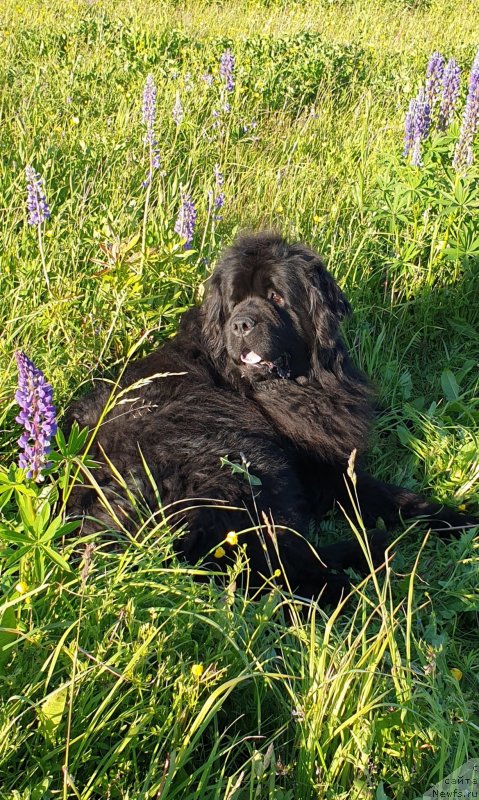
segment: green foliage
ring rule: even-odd
[[[90,466],[88,458],[78,457],[86,442],[88,430],[79,431],[75,422],[67,442],[61,431],[57,432],[58,451],[50,454],[51,466],[43,473],[52,477],[58,475],[56,483],[38,484],[25,478],[25,471],[12,465],[8,470],[0,466],[0,541],[2,545],[1,555],[3,567],[2,572],[5,577],[16,576],[28,582],[42,583],[45,579],[47,567],[55,564],[69,573],[70,567],[55,545],[56,540],[61,540],[73,533],[80,525],[79,521],[64,521],[64,507],[53,517],[53,513],[59,499],[58,490],[67,492],[70,478],[80,462]]]
[[[380,234],[378,238],[384,266],[383,278],[393,301],[412,298],[424,290],[439,290],[460,280],[473,290],[477,285],[477,267],[479,263],[479,239],[476,221],[479,204],[477,192],[478,167],[471,167],[465,176],[457,173],[451,168],[454,146],[458,136],[458,126],[454,125],[447,135],[436,134],[424,146],[423,167],[416,168],[400,163],[398,159],[391,159],[378,177],[377,189],[372,196],[373,215]]]
[[[249,581],[243,549],[217,584],[202,564],[187,568],[174,558],[175,532],[137,503],[138,532],[116,551],[103,538],[84,539],[64,511],[65,498],[82,471],[95,475],[93,462],[80,454],[87,434],[74,426],[67,440],[59,431],[44,484],[32,484],[12,462],[17,460],[14,350],[21,347],[48,376],[60,411],[96,377],[111,374],[173,333],[184,309],[203,296],[204,283],[221,250],[240,227],[274,226],[320,250],[352,301],[355,314],[344,330],[357,363],[377,381],[381,411],[371,447],[371,468],[377,475],[474,510],[479,500],[478,307],[477,167],[458,177],[450,167],[459,118],[446,135],[433,135],[425,145],[421,170],[401,160],[403,115],[433,50],[442,49],[468,70],[479,40],[476,2],[464,2],[460,11],[445,2],[307,2],[168,3],[6,1],[0,29],[2,159],[0,165],[0,267],[2,380],[0,386],[0,800],[169,798],[306,800],[319,797],[412,800],[468,758],[477,757],[479,562],[477,544],[471,534],[448,546],[431,538],[419,524],[402,533],[383,572],[362,582],[340,613],[326,613],[280,592],[269,575],[263,595],[246,594],[237,587]],[[161,165],[148,188],[140,98],[149,71],[158,86],[157,126]],[[24,167],[30,162],[42,173],[52,215],[42,231],[44,270],[36,233],[26,225]],[[191,193],[197,208],[197,231],[191,250],[185,250],[174,231],[181,187]],[[236,54],[235,90],[227,94],[218,74],[218,60],[227,46]],[[215,163],[224,175],[225,204],[219,219],[213,204]],[[236,471],[255,489],[254,465],[223,460],[223,469]],[[345,536],[338,518],[323,524],[321,536]],[[171,113],[178,92],[186,115],[177,129]]]

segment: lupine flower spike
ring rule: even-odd
[[[37,228],[38,239],[38,243],[44,275],[47,287],[49,287],[49,279],[43,246],[42,231],[42,223],[50,218],[50,209],[43,189],[44,181],[30,164],[25,169],[27,184],[27,196],[28,224]]]
[[[50,451],[50,442],[57,429],[55,416],[56,410],[53,404],[53,390],[51,386],[46,380],[44,375],[23,352],[17,351],[15,355],[19,371],[18,386],[15,398],[21,410],[15,421],[24,426],[24,432],[18,441],[19,445],[23,450],[19,458],[19,466],[27,471],[27,478],[32,478],[38,482],[43,481],[42,470],[49,466],[46,457]]]
[[[415,103],[414,120],[414,127],[413,142],[411,150],[411,164],[414,166],[421,166],[421,159],[420,148],[421,140],[425,139],[429,131],[431,121],[430,106],[427,101],[425,89],[421,88],[418,93]]]
[[[234,87],[234,77],[233,77],[235,62],[234,56],[230,49],[227,49],[222,55],[220,61],[220,75],[225,84],[227,91],[233,91]]]
[[[414,98],[410,100],[408,111],[406,114],[404,128],[404,146],[403,157],[407,157],[413,147],[415,130],[415,113],[416,101]]]
[[[438,52],[434,52],[429,60],[426,73],[426,101],[432,110],[440,96],[441,92],[441,87],[444,71],[445,60],[442,54]]]
[[[148,186],[151,181],[154,170],[160,167],[160,158],[158,150],[158,145],[155,136],[154,129],[156,118],[156,96],[157,92],[153,77],[150,73],[146,79],[143,96],[142,118],[146,128],[146,132],[144,140],[149,149],[149,173],[144,185]]]
[[[460,83],[461,70],[454,58],[450,58],[444,70],[442,94],[439,113],[438,126],[439,130],[443,131],[449,126],[452,121],[455,107],[459,91]]]
[[[473,140],[479,126],[479,50],[474,60],[470,73],[468,93],[462,121],[461,128],[453,159],[453,167],[459,171],[472,164],[473,158],[473,152],[472,148]]]
[[[185,240],[185,248],[188,248],[192,244],[196,220],[196,210],[190,194],[181,192],[181,203],[177,219],[174,228],[175,231],[181,238]]]
[[[31,226],[35,226],[39,225],[50,218],[50,211],[44,191],[44,181],[31,165],[28,165],[25,170],[27,182],[27,206],[29,214],[28,218],[28,222]]]
[[[215,201],[214,201],[217,212],[222,208],[225,202],[225,195],[222,188],[224,181],[223,175],[220,170],[219,164],[215,164],[214,170],[215,178]],[[222,216],[216,215],[216,220],[220,220]]]
[[[150,73],[146,78],[143,95],[142,118],[143,122],[146,127],[144,142],[148,149],[149,158],[148,173],[146,178],[143,182],[143,186],[147,189],[146,194],[142,228],[141,263],[140,270],[143,271],[144,262],[146,251],[146,238],[149,201],[154,170],[158,169],[160,165],[160,159],[157,141],[155,135],[154,129],[156,118],[156,99],[157,91],[153,77]]]

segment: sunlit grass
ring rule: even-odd
[[[456,57],[466,74],[479,41],[476,3],[415,2],[259,3],[50,2],[4,0],[0,25],[0,56],[2,155],[0,163],[0,355],[0,451],[5,464],[17,459],[15,348],[22,348],[53,384],[59,412],[99,376],[115,377],[129,359],[147,351],[174,333],[183,310],[202,297],[203,283],[224,247],[241,227],[274,226],[320,251],[350,298],[354,312],[344,331],[354,359],[379,385],[379,419],[371,441],[370,466],[374,474],[474,510],[479,499],[478,434],[479,291],[474,227],[477,187],[463,198],[447,172],[449,141],[433,142],[420,185],[415,172],[401,162],[403,115],[434,49]],[[340,613],[309,606],[276,589],[271,576],[263,595],[244,594],[239,587],[248,565],[242,554],[223,582],[208,581],[203,567],[189,568],[175,561],[168,508],[153,515],[137,502],[137,536],[124,530],[119,551],[96,541],[46,532],[62,511],[58,472],[30,495],[14,470],[0,474],[11,490],[0,515],[0,796],[2,800],[168,798],[306,800],[319,797],[412,800],[469,758],[478,756],[479,710],[477,699],[479,579],[478,547],[470,534],[450,545],[432,539],[419,524],[401,534],[379,576],[352,576],[356,589]],[[159,87],[156,131],[162,163],[148,190],[143,185],[149,167],[141,114],[143,85],[150,71]],[[24,167],[29,162],[42,174],[52,215],[42,228],[43,265],[36,231],[26,224]],[[192,194],[199,216],[192,251],[185,251],[174,230],[182,187]],[[227,45],[236,53],[236,90],[226,94],[218,78],[218,60]],[[56,468],[71,480],[78,470],[78,453],[73,442],[61,444]],[[311,538],[363,535],[359,520],[354,531],[329,518]],[[211,205],[215,163],[224,175],[225,204],[218,220]],[[178,128],[171,114],[178,94],[186,115]],[[205,72],[217,77],[213,88],[201,77]]]

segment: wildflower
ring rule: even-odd
[[[438,52],[434,52],[430,58],[428,63],[426,75],[426,99],[431,109],[432,109],[439,98],[441,91],[441,82],[443,78],[445,60],[443,55]]]
[[[201,77],[201,78],[207,85],[211,87],[213,85],[214,81],[214,76],[209,73],[204,73]]]
[[[419,91],[415,101],[414,122],[413,144],[411,150],[411,164],[415,166],[421,166],[420,147],[421,140],[425,139],[429,131],[431,121],[430,110],[430,106],[427,101],[425,89],[422,87]]]
[[[470,74],[468,92],[458,141],[456,145],[453,161],[453,167],[458,170],[470,165],[473,160],[472,144],[479,124],[479,50],[473,62]]]
[[[219,559],[220,558],[224,557],[226,553],[223,547],[219,546],[214,552],[214,557]]]
[[[451,58],[445,67],[443,79],[443,87],[439,113],[438,126],[439,130],[445,130],[452,121],[456,101],[458,96],[459,90],[461,70],[454,58]]]
[[[46,456],[50,450],[50,440],[55,435],[57,428],[55,417],[56,410],[53,404],[53,391],[51,385],[47,383],[43,374],[23,352],[17,351],[16,356],[19,374],[18,387],[15,398],[21,409],[20,414],[16,417],[16,421],[24,426],[25,431],[17,442],[24,451],[19,458],[19,466],[27,471],[27,478],[32,478],[37,481],[43,480],[41,473],[43,469],[49,465],[46,461]]]
[[[229,48],[222,54],[220,61],[220,74],[225,84],[227,91],[232,91],[234,88],[234,80],[233,75],[235,63],[235,59],[233,54]]]
[[[159,168],[160,164],[160,158],[158,150],[158,145],[155,137],[154,128],[156,117],[156,88],[153,77],[150,73],[146,79],[143,96],[142,119],[146,127],[146,133],[144,139],[144,143],[149,147],[149,173],[147,178],[143,185],[148,186],[152,178],[153,170]]]
[[[217,211],[219,211],[223,206],[225,202],[225,195],[221,188],[224,182],[224,177],[220,170],[220,166],[217,162],[214,167],[215,183],[215,193],[214,204]],[[217,214],[215,219],[219,220],[222,218]]]
[[[32,166],[28,165],[25,170],[27,182],[27,206],[29,214],[28,219],[28,223],[32,226],[37,226],[46,220],[50,218],[50,211],[43,189],[44,182],[38,173],[36,173]]]
[[[456,668],[452,668],[450,671],[452,676],[458,681],[462,680],[463,675],[462,671],[460,669]]]
[[[185,240],[185,247],[189,247],[193,240],[196,218],[196,210],[190,194],[186,193],[182,193],[181,199],[181,203],[177,219],[174,228],[175,232],[183,239]]]
[[[280,569],[278,568],[274,571],[273,576],[277,578],[281,577],[282,573]]]
[[[176,100],[173,109],[173,119],[176,125],[179,126],[183,119],[184,113],[180,97],[178,92],[176,95]]]
[[[229,545],[234,546],[238,543],[238,536],[236,532],[234,531],[229,531],[226,536],[226,541]]]
[[[404,146],[403,157],[406,157],[412,149],[414,143],[415,121],[415,113],[416,101],[413,97],[410,101],[408,110],[406,114],[404,126]]]
[[[22,595],[28,592],[28,584],[24,581],[20,580],[15,586],[15,590],[18,594]]]
[[[199,678],[203,674],[204,670],[204,666],[201,664],[193,664],[191,668],[191,673],[194,677]]]
[[[143,96],[142,118],[147,130],[145,138],[145,143],[149,143],[153,136],[153,130],[156,118],[156,98],[157,92],[155,83],[152,75],[150,73],[146,78]]]
[[[222,192],[216,196],[215,201],[215,206],[217,210],[219,210],[223,207],[225,200],[225,194]],[[219,217],[216,218],[219,219]]]

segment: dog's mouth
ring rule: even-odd
[[[290,378],[291,373],[288,356],[285,354],[273,361],[263,359],[261,355],[252,350],[248,351],[246,350],[241,353],[240,358],[242,363],[248,366],[259,368],[266,368],[270,373],[274,373],[278,378],[285,379]]]

